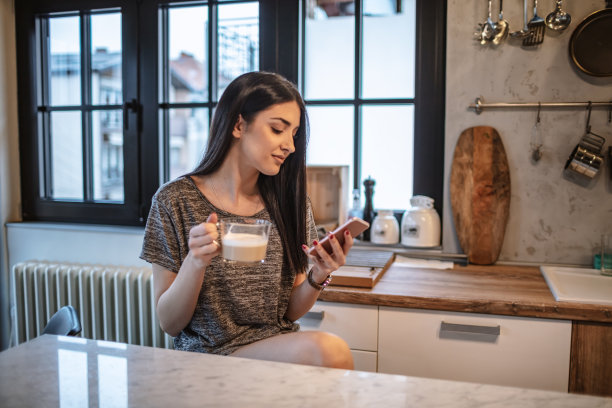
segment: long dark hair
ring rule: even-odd
[[[224,91],[216,108],[212,121],[206,153],[200,163],[189,175],[207,175],[213,173],[220,167],[228,153],[234,139],[232,133],[240,115],[249,125],[258,113],[276,104],[295,101],[300,107],[300,125],[294,140],[295,151],[285,161],[277,175],[271,176],[260,174],[257,181],[258,189],[271,218],[277,226],[282,243],[286,262],[294,270],[300,272],[305,270],[308,262],[306,256],[301,249],[301,245],[306,242],[307,236],[306,207],[306,149],[309,134],[307,113],[304,102],[295,85],[278,74],[265,72],[251,72],[242,75],[233,80]]]

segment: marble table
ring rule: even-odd
[[[551,407],[612,408],[612,398],[606,398],[524,389],[334,369],[201,354],[60,336],[45,335],[0,353],[0,406],[5,407],[147,407],[381,407]]]

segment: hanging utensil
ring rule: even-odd
[[[503,17],[503,0],[500,0],[499,9],[499,19],[496,25],[495,30],[495,34],[492,40],[493,45],[498,45],[507,38],[509,30],[509,25],[507,21]]]
[[[479,24],[479,30],[481,31],[476,33],[477,37],[482,45],[485,45],[493,40],[496,32],[496,25],[494,21],[493,23],[492,16],[492,10],[491,6],[492,1],[488,0],[488,15],[487,19],[485,23]]]
[[[541,159],[542,155],[542,151],[541,149],[543,145],[542,141],[540,111],[541,113],[541,104],[539,101],[538,106],[536,121],[533,127],[532,132],[532,136],[530,144],[531,148],[531,160],[533,164],[537,163]]]
[[[576,28],[572,34],[569,45],[569,51],[571,59],[578,69],[589,75],[605,77],[612,76],[612,0],[606,0],[606,8],[595,12],[584,19]]]
[[[556,0],[556,7],[554,11],[548,14],[545,20],[548,28],[555,31],[563,31],[570,25],[571,21],[571,17],[569,14],[562,10],[562,0]]]
[[[537,15],[537,0],[534,0],[534,13],[533,18],[529,21],[528,26],[529,30],[529,34],[523,41],[523,46],[533,46],[538,45],[542,43],[544,38],[545,27],[546,27],[544,19]]]
[[[514,32],[510,33],[511,38],[517,39],[521,39],[525,38],[529,35],[528,18],[527,12],[528,8],[527,4],[527,0],[524,0],[524,7],[523,13],[524,21],[524,25],[522,29]]]
[[[570,155],[565,165],[564,172],[565,176],[581,185],[586,186],[590,181],[596,177],[604,161],[604,156],[600,153],[605,143],[605,138],[596,134],[591,131],[590,121],[592,106],[590,101],[588,107],[588,114],[585,134]]]

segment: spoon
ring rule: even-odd
[[[496,24],[492,21],[491,14],[491,5],[492,1],[488,0],[488,17],[482,28],[482,37],[481,44],[486,44],[486,42],[492,41],[495,35],[496,31]]]
[[[507,21],[503,17],[503,0],[500,0],[499,20],[496,24],[495,34],[492,40],[493,44],[498,45],[504,40],[505,40],[508,35],[509,29],[509,25]]]
[[[553,30],[558,31],[562,31],[566,29],[570,25],[571,21],[571,16],[567,13],[561,9],[562,4],[562,0],[556,0],[556,7],[554,11],[547,15],[546,19],[545,19],[547,27]]]
[[[522,30],[517,31],[510,33],[511,38],[520,39],[526,38],[526,37],[530,35],[530,31],[528,27],[527,4],[527,0],[524,0],[524,26]]]

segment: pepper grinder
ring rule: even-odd
[[[374,217],[373,197],[375,181],[369,176],[363,183],[365,190],[365,204],[363,212],[363,220],[371,224],[372,224]],[[362,237],[362,241],[370,241],[370,229],[368,228],[363,232]]]

